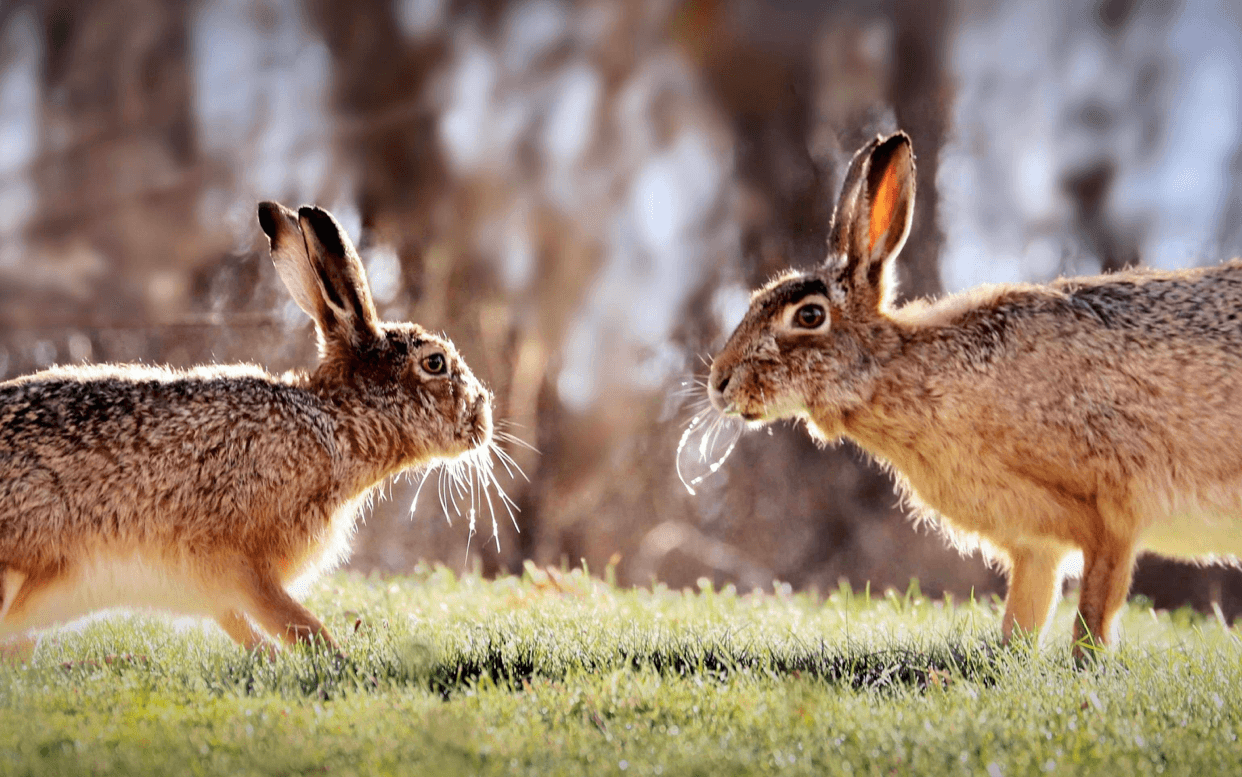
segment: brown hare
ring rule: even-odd
[[[483,467],[492,438],[491,398],[449,342],[414,324],[379,321],[359,257],[329,212],[305,206],[296,213],[276,203],[261,203],[257,213],[280,278],[317,327],[320,361],[315,371],[272,375],[252,365],[216,365],[181,371],[140,365],[59,367],[0,384],[0,645],[12,658],[30,654],[37,631],[105,608],[138,606],[213,617],[231,637],[249,648],[267,644],[265,632],[289,642],[320,640],[335,645],[322,623],[286,591],[336,565],[347,555],[360,504],[384,479],[407,468],[467,456]]]
[[[711,366],[708,393],[716,410],[754,423],[799,418],[821,442],[847,438],[891,468],[916,512],[936,522],[961,549],[979,548],[1008,571],[1009,585],[1002,635],[1043,633],[1065,573],[1081,560],[1081,591],[1075,653],[1112,642],[1113,621],[1129,590],[1136,554],[1143,550],[1196,561],[1230,560],[1242,555],[1242,263],[1234,261],[1214,267],[1176,272],[1134,271],[1034,285],[989,285],[933,301],[894,306],[893,264],[908,235],[916,191],[910,139],[901,132],[869,142],[852,158],[834,214],[826,262],[812,271],[787,273],[754,293],[747,313]]]

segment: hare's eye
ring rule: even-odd
[[[799,308],[796,312],[794,318],[795,322],[799,327],[809,329],[814,329],[820,326],[824,321],[826,316],[826,312],[822,305],[814,304],[807,304]]]
[[[443,374],[446,370],[447,364],[445,357],[439,353],[433,353],[424,357],[421,362],[422,368],[430,374],[435,375]]]

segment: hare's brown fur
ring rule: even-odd
[[[450,343],[411,324],[376,321],[360,263],[344,235],[326,213],[305,208],[300,215],[271,204],[266,224],[278,266],[299,301],[316,318],[323,357],[317,370],[274,376],[254,366],[225,365],[176,370],[138,365],[61,367],[0,384],[0,640],[108,607],[142,605],[214,617],[231,636],[250,647],[263,642],[265,632],[291,640],[329,637],[320,622],[285,590],[339,563],[347,555],[359,504],[378,483],[405,468],[463,454],[490,440],[490,395],[477,383]],[[438,353],[446,364],[442,377],[422,374],[419,359]]]
[[[1059,592],[1061,576],[1082,555],[1079,635],[1109,642],[1115,614],[1128,592],[1134,559],[1141,549],[1201,561],[1242,557],[1242,262],[1177,272],[1132,271],[1094,278],[1060,280],[1050,285],[988,286],[936,301],[892,307],[888,268],[905,239],[904,212],[878,208],[867,184],[876,180],[875,166],[905,165],[907,209],[913,202],[913,164],[904,135],[877,140],[858,153],[839,205],[828,264],[814,271],[783,277],[756,293],[749,313],[712,366],[712,398],[725,410],[757,421],[800,416],[822,440],[846,437],[891,466],[916,509],[939,523],[962,548],[980,547],[1007,567],[1011,578],[1003,631],[1041,632]],[[783,322],[809,300],[827,309],[827,322],[815,332]],[[851,233],[841,220],[871,224],[870,237],[859,243],[860,225]],[[901,143],[905,157],[890,150]]]

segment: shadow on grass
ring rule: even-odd
[[[255,655],[203,667],[208,686],[223,692],[252,694],[272,692],[329,699],[345,694],[403,687],[423,687],[448,699],[483,682],[517,691],[538,680],[562,681],[579,673],[594,674],[622,670],[655,672],[663,677],[699,678],[722,683],[746,679],[771,680],[791,678],[878,692],[946,686],[961,679],[991,686],[1004,670],[993,643],[976,642],[968,646],[945,644],[923,648],[901,647],[870,649],[824,644],[814,647],[780,651],[688,641],[646,647],[620,646],[599,655],[558,656],[539,644],[487,638],[456,654],[437,656],[427,647],[412,643],[399,650],[381,650],[342,657],[323,650],[304,650],[277,662]]]

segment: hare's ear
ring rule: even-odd
[[[261,202],[258,207],[259,224],[269,240],[271,257],[280,277],[298,305],[321,327],[328,313],[323,298],[318,278],[309,258],[297,213],[276,202]]]
[[[344,231],[328,211],[315,207],[302,206],[297,213],[305,241],[308,255],[320,281],[324,301],[335,319],[335,328],[324,326],[325,337],[341,336],[354,345],[378,337],[378,319],[362,263],[353,245]]]
[[[857,152],[850,164],[834,215],[829,240],[828,268],[848,299],[872,308],[884,305],[892,291],[892,283],[886,270],[905,243],[911,227],[915,194],[915,172],[911,141],[905,133],[900,131],[887,137],[877,137]]]
[[[377,316],[361,262],[351,242],[332,216],[327,211],[312,207],[301,207],[297,213],[275,202],[263,202],[258,210],[260,224],[270,241],[272,258],[280,276],[299,306],[313,318],[325,342],[338,342],[354,348],[367,340],[378,336]]]

